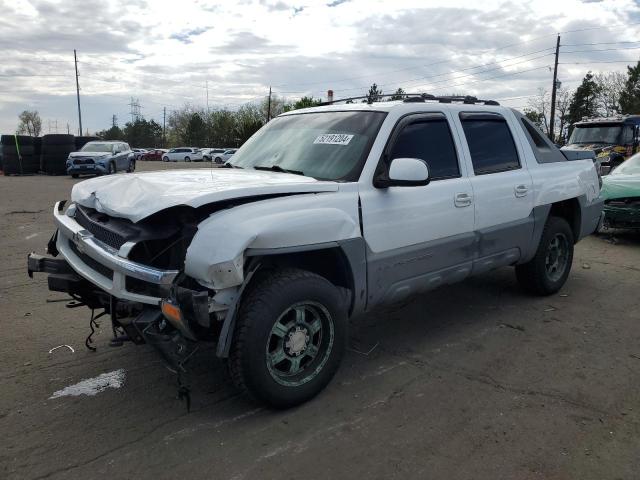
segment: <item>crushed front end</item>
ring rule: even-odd
[[[124,218],[112,217],[75,203],[70,204],[65,210],[65,202],[57,202],[53,212],[57,230],[48,246],[48,257],[33,253],[28,255],[28,273],[43,272],[48,274],[48,286],[51,291],[67,293],[70,297],[69,307],[87,306],[91,311],[90,325],[93,333],[97,311],[110,317],[114,334],[111,345],[121,345],[123,341],[130,341],[136,344],[149,343],[157,348],[173,370],[179,373],[184,370],[184,364],[197,348],[200,341],[212,341],[219,335],[220,323],[229,307],[214,301],[215,292],[203,286],[183,273],[185,254],[202,218],[192,209],[177,208],[156,214],[136,224]],[[87,347],[93,349],[91,334],[87,339]]]
[[[633,197],[625,197],[605,200],[604,205],[604,221],[606,226],[611,228],[632,229],[636,229],[640,228],[640,195]]]

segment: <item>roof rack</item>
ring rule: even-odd
[[[394,93],[392,94],[379,94],[376,98],[401,96],[404,103],[417,103],[429,101],[436,101],[440,103],[451,103],[476,104],[480,104],[496,106],[501,105],[496,100],[482,100],[472,96],[436,96],[425,93],[408,93],[400,94]],[[355,100],[362,100],[367,99],[367,103],[370,104],[374,103],[368,95],[363,96],[351,97],[318,103],[319,106],[324,106],[342,102],[352,102]]]

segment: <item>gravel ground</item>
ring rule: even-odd
[[[108,347],[109,329],[106,320],[95,337],[99,349],[94,354],[83,347],[89,329],[86,309],[66,309],[61,295],[48,293],[44,274],[30,281],[25,272],[28,251],[42,251],[54,229],[51,214],[53,201],[66,198],[74,181],[67,177],[0,177],[0,247],[3,253],[0,271],[0,355],[0,479],[146,478],[211,478],[220,479],[279,478],[582,479],[637,479],[640,471],[640,313],[637,302],[640,279],[640,235],[618,232],[613,236],[589,237],[577,245],[572,273],[562,293],[553,297],[537,298],[522,294],[509,267],[420,297],[399,309],[382,311],[353,320],[351,348],[336,378],[322,394],[306,405],[286,411],[271,411],[251,402],[232,387],[223,364],[210,350],[200,351],[192,364],[192,413],[176,397],[176,381],[150,346]],[[82,380],[112,378],[111,386],[93,396],[61,396],[53,394]],[[210,168],[210,164],[139,163],[139,170],[174,168]],[[73,346],[75,354],[65,348],[49,353],[50,348],[63,344]]]

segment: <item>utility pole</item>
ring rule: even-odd
[[[268,103],[267,122],[269,122],[271,117],[271,102],[272,90],[270,86],[269,92]]]
[[[166,147],[165,146],[165,141],[166,123],[166,107],[163,107],[163,129],[162,144],[162,148]]]
[[[208,80],[206,80],[206,100],[207,110],[207,114],[209,114],[209,99],[208,84]]]
[[[76,49],[74,49],[74,53],[75,73],[76,78],[77,100],[78,111],[79,125],[79,135],[82,136],[82,131],[81,108],[80,103],[79,86],[78,73],[77,56]]]
[[[559,57],[560,39],[560,35],[558,35],[555,53],[555,59],[553,77],[552,91],[551,100],[550,123],[549,125],[550,139],[553,143],[554,139],[554,130],[555,116],[556,102],[557,80],[558,61]]]
[[[67,134],[70,134],[70,127],[68,121],[67,124]]]
[[[114,113],[112,116],[112,127],[117,127],[118,123],[117,122],[117,117]]]

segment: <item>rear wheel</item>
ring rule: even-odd
[[[79,174],[72,174],[71,177],[75,179],[78,178],[79,178]]]
[[[220,164],[222,163],[222,158],[220,157],[216,157],[215,159],[215,163]]]
[[[516,277],[525,290],[538,295],[549,295],[557,292],[564,284],[571,270],[574,248],[574,238],[573,233],[567,221],[562,218],[553,216],[548,218],[537,250],[533,259],[524,264],[516,266]]]
[[[185,162],[189,162],[191,161],[190,157],[186,156],[184,159]]]
[[[164,162],[168,162],[169,160],[169,158],[167,156],[163,156],[165,157],[162,157],[162,161]]]
[[[238,317],[238,322],[229,360],[230,371],[235,383],[256,399],[273,407],[286,408],[305,402],[319,393],[334,376],[346,348],[348,325],[344,303],[337,288],[324,278],[310,272],[296,269],[275,270],[257,280],[243,301]]]
[[[129,166],[127,170],[128,173],[131,173],[135,171],[135,160],[131,160],[129,163]]]

